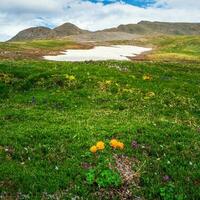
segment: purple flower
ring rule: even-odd
[[[170,177],[168,175],[164,175],[166,176],[163,176],[163,180],[164,182],[168,182],[170,179]]]
[[[92,166],[88,163],[82,163],[82,167],[85,169],[88,169]]]
[[[132,147],[133,148],[135,149],[139,147],[139,143],[138,145],[137,141],[132,141],[132,145],[131,143]]]

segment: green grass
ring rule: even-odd
[[[137,38],[135,40],[131,41],[112,41],[111,44],[129,44],[141,46],[151,47],[154,49],[143,58],[147,60],[162,61],[190,61],[195,62],[200,60],[200,36],[177,36],[163,35],[159,35],[157,36],[153,36]]]
[[[69,49],[85,48],[89,48],[92,46],[90,45],[84,44],[80,44],[76,42],[67,40],[65,39],[61,40],[57,39],[58,40],[37,40],[29,41],[9,42],[0,42],[0,59],[10,59],[14,60],[23,59],[42,59],[42,56],[55,54],[59,54],[62,51]]]
[[[128,44],[151,47],[153,48],[153,51],[146,55],[144,59],[148,60],[161,61],[165,60],[166,61],[190,61],[195,62],[200,60],[200,36],[176,36],[163,35],[159,36],[153,36],[137,38],[135,40],[123,41],[113,41],[104,43],[103,45],[112,44]],[[14,42],[0,43],[0,58],[7,59],[16,59],[14,60],[23,59],[40,59],[43,57],[41,56],[58,54],[62,51],[69,49],[81,49],[90,48],[95,44],[89,44],[83,43],[85,44],[78,43],[74,41],[70,41],[65,39],[58,39],[56,40],[38,40],[28,41]],[[101,41],[100,43],[97,45],[102,45]]]
[[[158,37],[151,37],[147,38],[143,41],[141,42],[153,45],[155,49],[151,55],[149,57],[150,59],[159,60],[188,60],[193,61],[200,60],[200,36],[162,36]]]
[[[70,199],[74,197],[79,197],[83,199],[99,199],[99,191],[103,199],[110,199],[109,192],[114,190],[111,186],[103,190],[95,184],[88,184],[87,179],[88,169],[82,166],[87,163],[92,169],[105,170],[106,176],[113,173],[106,169],[107,162],[113,162],[115,154],[127,156],[138,160],[137,164],[132,166],[135,171],[139,172],[139,178],[140,182],[137,186],[129,185],[129,189],[133,194],[132,198],[137,196],[147,199],[191,199],[195,200],[200,199],[200,103],[200,64],[153,62],[95,62],[73,63],[38,61],[0,61],[0,180],[0,193],[7,197],[11,196],[16,197],[19,191],[22,197],[31,199],[52,198],[57,196],[64,199]],[[96,156],[89,152],[90,147],[101,140],[107,144],[104,152],[98,152]],[[125,144],[125,149],[113,151],[109,146],[109,140],[115,137]],[[143,75],[149,75],[154,78],[149,81],[143,80]],[[133,140],[139,144],[139,148],[132,148],[131,144]],[[156,96],[146,97],[148,92],[154,92]],[[169,181],[162,180],[165,175],[170,177]],[[120,199],[120,193],[115,193],[115,199]],[[75,76],[75,80],[69,80],[68,76]]]
[[[196,60],[200,60],[200,36],[181,36],[177,37],[173,36],[169,37],[164,36],[160,38],[159,38],[156,40],[154,40],[154,44],[158,46],[159,47],[153,54],[151,58],[158,59],[163,59],[168,60],[172,59],[177,60],[191,60],[195,61]]]
[[[36,48],[41,49],[45,48],[46,49],[50,48],[54,50],[54,48],[56,49],[60,48],[65,47],[68,45],[72,45],[76,44],[75,42],[64,40],[34,40],[32,41],[26,41],[14,42],[0,43],[0,48],[9,50],[20,49],[29,49]]]
[[[181,53],[189,55],[198,55],[199,57],[200,51],[200,36],[181,36],[177,37],[168,37],[167,40],[165,36],[157,41],[155,40],[156,44],[158,42],[162,47],[162,51],[164,51],[170,53]]]

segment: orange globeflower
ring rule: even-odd
[[[98,150],[102,150],[106,147],[105,146],[104,142],[100,141],[98,142],[97,142],[96,147]]]
[[[121,149],[124,149],[124,143],[120,142],[118,142],[117,147]]]
[[[112,148],[117,148],[118,144],[118,141],[116,139],[112,139],[110,142],[110,146],[114,147]]]
[[[97,151],[97,147],[96,146],[92,146],[90,149],[90,150],[92,153],[96,153]]]

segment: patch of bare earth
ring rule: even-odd
[[[57,48],[59,49],[53,49],[35,48],[23,49],[13,50],[8,49],[6,50],[1,50],[0,48],[0,59],[8,59],[12,60],[23,59],[43,59],[43,56],[47,56],[48,55],[52,56],[61,54],[62,51],[66,51],[68,49],[89,49],[93,48],[93,45],[89,44],[77,44],[73,45],[69,45],[64,47]]]
[[[134,187],[138,189],[140,188],[139,183],[140,185],[140,174],[139,170],[134,172],[133,168],[137,168],[137,167],[140,163],[139,159],[134,158],[130,158],[124,155],[116,155],[116,153],[113,157],[115,161],[115,162],[114,166],[110,164],[110,168],[118,171],[122,179],[122,186],[118,188],[111,188],[108,190],[102,188],[94,194],[95,198],[100,199],[108,199],[131,200],[144,200],[144,198],[133,194],[132,189]]]

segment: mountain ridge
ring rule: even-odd
[[[21,31],[16,35],[8,41],[18,41],[29,40],[48,39],[61,38],[74,35],[80,35],[93,33],[95,38],[95,34],[101,32],[102,34],[105,32],[112,32],[119,33],[119,34],[123,32],[125,33],[137,35],[161,34],[172,35],[200,35],[200,23],[175,22],[162,22],[154,21],[156,22],[144,21],[140,21],[139,23],[135,24],[122,24],[117,27],[101,30],[92,32],[87,30],[82,29],[75,25],[71,23],[65,23],[53,29],[46,27],[38,26],[40,27],[32,27]]]

